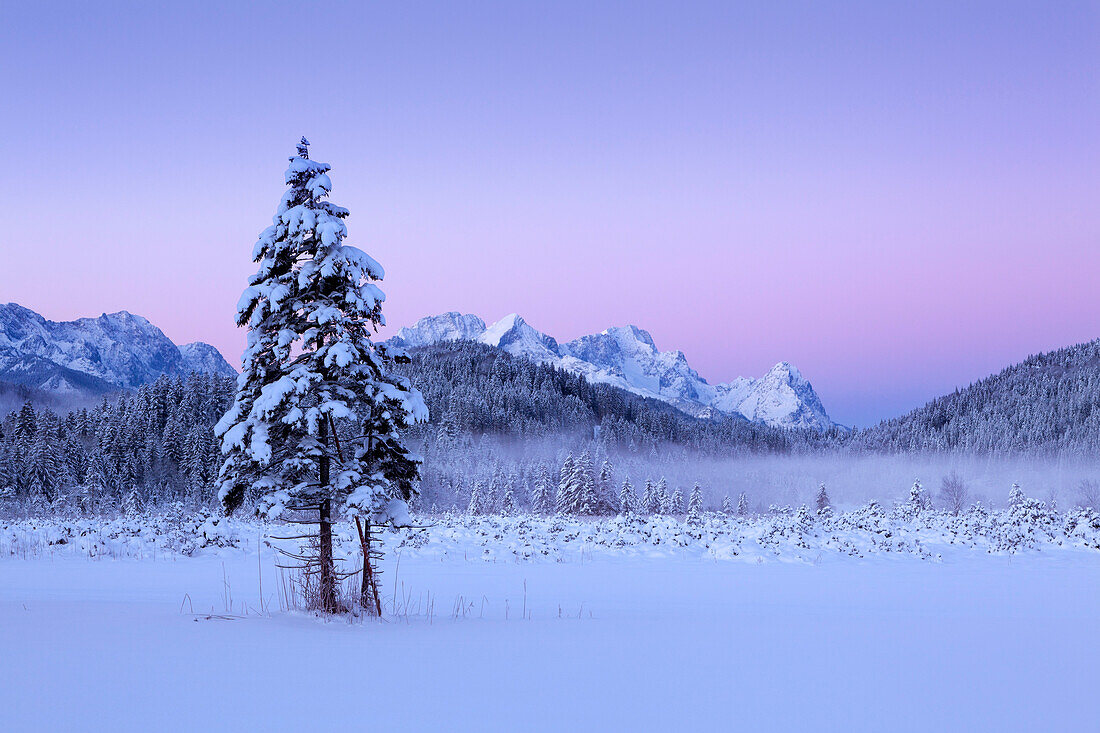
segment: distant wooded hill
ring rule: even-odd
[[[936,399],[906,415],[857,432],[850,437],[852,447],[881,451],[959,451],[986,454],[1053,453],[1095,455],[1100,449],[1100,343],[1100,339],[1030,357],[1024,361],[962,389]]]

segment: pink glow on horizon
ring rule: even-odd
[[[281,13],[229,8],[213,23],[196,9],[138,7],[121,20],[82,5],[48,14],[15,7],[0,32],[0,59],[19,69],[0,128],[6,147],[0,302],[15,301],[58,321],[123,309],[146,316],[176,341],[208,340],[236,364],[244,338],[232,325],[233,308],[251,270],[250,247],[275,210],[287,156],[303,132],[314,142],[314,157],[332,163],[333,201],[351,209],[349,242],[370,251],[386,268],[387,318],[396,327],[447,309],[476,313],[490,322],[512,311],[561,341],[629,322],[649,330],[662,350],[679,349],[710,382],[760,375],[780,359],[792,362],[811,380],[834,420],[862,425],[897,414],[1033,353],[1100,337],[1100,95],[1097,10],[1090,6],[1001,5],[996,17],[952,3],[891,13],[874,5],[832,11],[810,3],[793,20],[777,10],[735,10],[725,4],[620,14],[567,5],[537,12],[510,4],[474,12],[326,11],[338,91],[308,104],[289,93],[318,79],[271,46],[281,26]]]

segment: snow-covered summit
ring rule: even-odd
[[[94,387],[97,392],[109,386],[117,388],[133,388],[152,381],[162,374],[182,376],[194,371],[231,375],[236,373],[212,346],[199,342],[179,347],[146,319],[126,311],[63,322],[50,321],[33,311],[14,303],[0,305],[0,379],[54,391],[67,392]]]
[[[183,359],[184,368],[186,372],[218,374],[232,376],[235,372],[216,348],[204,342],[192,342],[178,347]]]
[[[784,424],[792,427],[822,429],[833,425],[822,404],[808,380],[803,377],[797,368],[786,362],[780,362],[761,378],[754,381],[736,407],[737,411],[752,420],[770,423],[781,420]]]
[[[590,381],[609,383],[645,396],[672,402],[682,407],[694,408],[700,405],[707,406],[710,400],[709,386],[689,364],[681,351],[659,352],[649,332],[634,326],[608,328],[601,333],[582,337],[566,344],[563,349],[567,358],[567,368],[584,373]]]
[[[782,361],[760,379],[740,378],[728,383],[710,384],[693,369],[681,350],[659,351],[650,333],[634,325],[614,327],[561,344],[552,337],[537,330],[516,314],[510,314],[488,327],[477,316],[451,313],[421,319],[413,326],[399,330],[395,340],[410,347],[457,340],[476,340],[532,361],[550,363],[583,376],[590,382],[610,384],[642,396],[668,402],[691,414],[705,415],[714,410],[775,426],[823,430],[834,426],[809,382],[789,363]]]
[[[506,316],[487,328],[484,332],[476,338],[479,342],[498,347],[516,356],[521,356],[537,362],[554,361],[560,358],[559,346],[555,339],[534,329],[519,316],[514,313]]]
[[[452,312],[422,318],[412,326],[399,329],[394,340],[409,348],[417,347],[442,342],[460,340],[476,340],[486,329],[486,323],[479,317],[472,314],[463,314]]]

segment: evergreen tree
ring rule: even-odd
[[[16,473],[11,456],[7,451],[3,450],[4,446],[0,444],[0,494],[10,497],[14,497],[15,493],[15,477]]]
[[[606,459],[602,463],[597,483],[597,492],[596,512],[602,515],[612,514],[619,503],[616,498],[613,485],[614,477],[614,469],[610,460]]]
[[[106,476],[102,457],[94,456],[89,458],[81,493],[81,511],[87,514],[93,512],[102,505],[106,496]]]
[[[69,480],[77,485],[83,484],[87,472],[88,456],[86,451],[76,433],[73,432],[66,436],[64,443],[64,467],[65,473]]]
[[[129,491],[123,504],[122,510],[126,517],[133,519],[138,517],[145,512],[145,503],[139,491],[136,487],[132,487]]]
[[[437,439],[440,445],[446,448],[451,448],[457,445],[459,436],[459,429],[456,412],[452,405],[443,413],[437,433]]]
[[[721,508],[722,513],[727,516],[732,516],[736,510],[730,497],[727,493],[723,498]]]
[[[569,513],[569,507],[573,506],[576,500],[575,493],[575,487],[573,482],[574,472],[574,460],[571,451],[565,459],[559,472],[559,476],[558,489],[556,499],[556,511],[562,513]]]
[[[34,436],[30,454],[30,484],[32,497],[39,497],[42,508],[48,506],[60,499],[63,488],[69,483],[60,443],[52,426],[52,421],[48,415],[38,420],[38,430]]]
[[[636,512],[637,499],[635,495],[633,487],[629,480],[624,480],[620,489],[619,496],[619,513],[623,516],[630,516]]]
[[[684,511],[684,499],[683,492],[679,489],[675,489],[671,495],[668,506],[668,514],[675,516],[683,515]]]
[[[415,489],[419,463],[402,442],[401,433],[414,422],[427,419],[427,410],[420,395],[405,378],[391,372],[392,363],[408,359],[402,351],[372,341],[372,334],[383,324],[381,291],[374,283],[383,278],[383,268],[363,251],[344,244],[348,211],[326,200],[331,187],[327,165],[310,160],[304,137],[285,174],[288,187],[270,227],[261,234],[252,254],[259,266],[239,302],[237,324],[250,329],[235,401],[216,427],[226,458],[219,476],[221,500],[227,512],[237,509],[250,489],[261,496],[261,511],[272,517],[288,507],[318,511],[320,604],[325,611],[335,610],[335,571],[333,567],[331,525],[334,502],[343,501],[347,509],[371,523],[406,522],[408,501]],[[346,427],[343,436],[337,430],[338,423]]]
[[[515,493],[512,483],[508,482],[501,503],[501,514],[505,516],[514,516],[518,510]]]
[[[481,496],[482,486],[480,481],[475,481],[471,493],[467,511],[469,515],[475,516],[482,513],[482,509]]]
[[[37,432],[37,416],[32,404],[26,401],[19,412],[15,422],[14,436],[16,440],[20,440],[29,441]]]
[[[647,479],[645,484],[641,501],[641,507],[642,513],[650,515],[659,512],[660,504],[651,480]]]
[[[671,495],[668,490],[666,478],[662,477],[659,481],[654,491],[658,502],[658,510],[654,513],[668,514],[672,514]]]
[[[744,492],[740,492],[738,500],[736,514],[742,518],[748,515],[749,511],[746,494]]]
[[[497,510],[499,493],[498,487],[501,482],[501,475],[499,465],[490,477],[482,498],[481,509],[484,514],[492,514]]]
[[[927,495],[920,481],[915,480],[910,492],[907,503],[909,512],[914,515],[932,508],[931,500]]]
[[[559,491],[559,510],[565,513],[588,516],[596,513],[598,502],[596,490],[596,481],[593,471],[591,454],[586,448],[574,462],[572,472],[567,482],[567,490],[563,493]]]
[[[537,473],[535,481],[535,488],[532,498],[532,511],[538,514],[550,514],[554,509],[554,498],[553,484],[549,469],[545,464],[540,464]]]
[[[687,513],[687,522],[690,524],[701,524],[704,509],[700,485],[695,483],[690,493],[688,502]]]
[[[831,502],[826,490],[826,486],[825,483],[821,483],[815,501],[816,509],[819,514],[824,514],[831,510]]]
[[[1008,498],[1008,505],[1010,509],[1014,508],[1021,505],[1028,500],[1018,483],[1013,483]]]

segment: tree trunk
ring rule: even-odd
[[[336,605],[335,570],[334,572],[331,521],[331,500],[325,497],[320,506],[319,548],[320,570],[320,590],[322,610],[327,613],[333,613],[337,610]]]
[[[360,601],[362,608],[372,614],[381,617],[380,597],[378,591],[377,582],[372,563],[372,554],[370,528],[369,521],[365,526],[357,516],[356,524],[361,543],[362,561],[361,594]]]
[[[333,555],[331,520],[331,499],[325,495],[320,502],[319,522],[320,599],[323,612],[334,613],[336,609],[336,582]],[[330,479],[330,460],[327,454],[327,426],[323,420],[320,426],[320,436],[325,452],[320,459],[320,471],[319,482],[322,492],[326,492]]]

